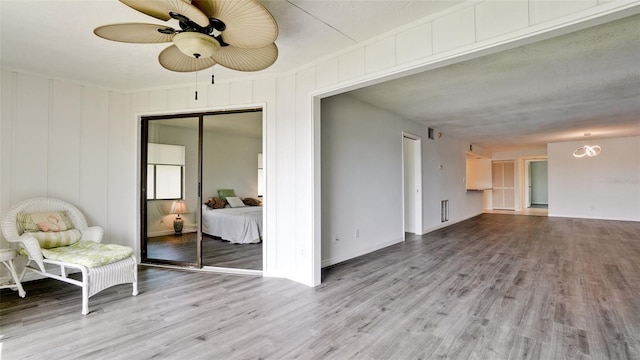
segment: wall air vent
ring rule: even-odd
[[[449,220],[449,200],[442,200],[441,203],[441,222],[445,222]]]

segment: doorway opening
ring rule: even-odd
[[[548,209],[549,204],[548,199],[548,171],[547,167],[548,163],[546,159],[528,159],[524,161],[524,168],[525,172],[524,179],[524,207],[528,209],[533,208]]]
[[[418,235],[423,235],[422,216],[422,173],[421,150],[421,138],[411,134],[403,133],[403,194],[404,204],[403,208],[404,228],[404,233],[412,233]]]

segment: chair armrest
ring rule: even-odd
[[[100,226],[92,226],[81,230],[82,235],[81,240],[88,240],[93,241],[99,243],[101,242],[103,237],[104,231]]]
[[[43,260],[44,260],[40,247],[40,244],[37,239],[28,233],[23,233],[20,237],[16,238],[7,238],[7,241],[21,243],[22,248],[26,251],[29,259],[35,261],[43,272],[45,271],[44,264]]]

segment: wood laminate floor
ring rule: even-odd
[[[255,270],[262,270],[262,261],[263,257],[262,252],[263,243],[251,244],[237,244],[222,240],[205,234],[203,235],[202,256],[203,265],[220,267]],[[196,263],[196,233],[185,233],[181,235],[169,235],[149,238],[147,246],[149,258],[154,259],[170,260],[191,263]]]
[[[107,289],[90,299],[90,315],[80,315],[80,289],[48,279],[24,283],[28,296],[21,300],[13,290],[0,290],[0,340],[3,359],[437,359],[640,359],[640,223],[490,214],[485,214],[423,236],[410,236],[404,242],[323,270],[323,283],[314,289],[284,279],[187,272],[153,268],[140,268],[140,295],[131,298],[129,284]]]

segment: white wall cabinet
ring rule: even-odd
[[[493,205],[493,209],[515,210],[515,170],[514,161],[492,161],[492,183],[493,188],[492,193]]]

